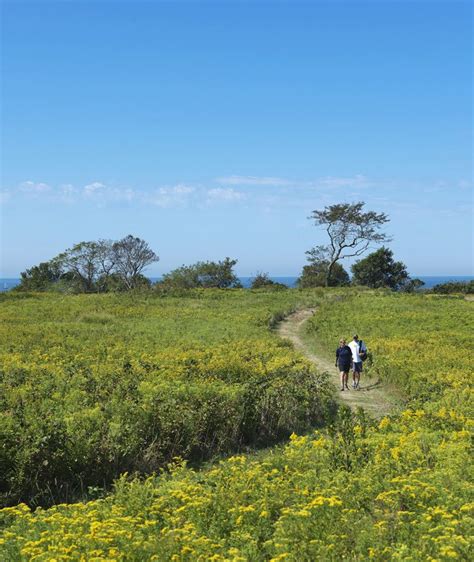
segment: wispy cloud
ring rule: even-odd
[[[372,184],[365,175],[359,174],[347,177],[335,176],[326,176],[310,180],[294,180],[287,178],[264,176],[257,176],[235,175],[220,177],[216,178],[215,181],[224,185],[247,186],[273,187],[306,188],[322,189],[353,188],[363,188],[368,187]]]
[[[366,176],[359,174],[355,174],[357,175],[347,177],[329,176],[323,177],[307,183],[314,187],[318,187],[334,189],[341,188],[364,188],[369,187],[373,184]]]
[[[245,194],[236,190],[232,188],[214,188],[207,191],[207,197],[209,202],[217,201],[230,202],[234,202],[242,200],[246,198]]]
[[[474,185],[472,180],[469,180],[464,178],[459,180],[455,181],[443,179],[444,180],[439,180],[429,185],[434,190],[440,191],[465,190],[472,190]]]
[[[150,204],[165,208],[175,206],[181,206],[187,203],[196,191],[196,187],[181,183],[173,186],[166,186],[157,188],[149,193],[139,193],[138,197],[143,201]]]
[[[39,195],[50,192],[52,190],[51,186],[45,183],[29,181],[22,182],[19,186],[19,190],[26,193],[33,194],[37,194]]]
[[[417,199],[417,193],[429,193],[434,203],[443,197],[445,192],[456,190],[458,203],[467,200],[472,183],[464,179],[448,181],[444,180],[429,182],[410,181],[406,180],[400,182],[392,179],[374,179],[362,174],[342,176],[333,175],[305,180],[293,180],[271,176],[258,177],[254,176],[235,175],[211,180],[210,184],[194,183],[179,183],[168,185],[159,185],[150,189],[140,189],[124,186],[120,186],[97,179],[79,186],[68,183],[54,185],[42,182],[29,180],[21,183],[14,187],[6,186],[0,194],[0,203],[7,206],[16,200],[26,203],[30,200],[72,205],[85,204],[103,207],[110,205],[144,205],[166,208],[191,206],[224,205],[228,203],[253,205],[267,212],[279,211],[289,207],[298,207],[304,209],[316,208],[342,200],[348,201],[361,199],[373,203],[384,203],[401,198],[405,200]],[[219,180],[220,185],[214,184]],[[394,198],[395,193],[400,196]]]
[[[173,185],[166,185],[146,190],[138,190],[130,188],[113,186],[101,181],[94,181],[78,187],[68,183],[54,187],[44,183],[37,183],[30,180],[22,183],[12,190],[3,190],[0,201],[4,203],[15,196],[28,200],[41,198],[46,201],[71,204],[84,203],[94,204],[101,207],[111,203],[133,203],[139,205],[152,205],[157,207],[166,208],[189,205],[189,204],[204,205],[211,203],[237,202],[245,199],[245,194],[233,188],[227,188],[223,187],[213,188],[199,184],[192,184],[180,183]]]
[[[218,178],[220,185],[214,187],[198,184],[178,183],[174,185],[165,185],[150,189],[136,189],[111,185],[103,181],[95,180],[78,187],[68,182],[55,187],[46,183],[29,180],[21,183],[13,189],[5,189],[1,199],[3,204],[16,197],[40,199],[58,203],[72,204],[88,202],[102,207],[108,204],[119,203],[154,205],[163,208],[167,208],[192,204],[201,205],[224,203],[237,203],[247,200],[252,200],[258,205],[262,197],[274,197],[277,206],[285,200],[290,204],[302,203],[306,197],[314,197],[314,191],[317,190],[319,197],[339,188],[361,188],[371,184],[363,174],[350,177],[329,176],[307,181],[296,181],[284,178],[235,175]],[[248,190],[249,186],[261,186],[262,190]],[[299,190],[297,196],[293,195],[294,190]]]
[[[111,186],[99,181],[94,181],[83,186],[77,187],[70,183],[62,184],[55,186],[42,182],[36,182],[29,180],[19,184],[14,188],[4,190],[5,195],[2,201],[11,200],[20,196],[23,200],[34,199],[38,199],[59,203],[68,203],[72,204],[82,201],[88,201],[102,206],[109,202],[116,201],[132,201],[137,197],[134,189]]]
[[[287,186],[292,185],[292,181],[287,179],[275,177],[242,176],[238,175],[233,175],[229,176],[219,177],[214,180],[221,184],[230,185],[241,185],[270,186]]]
[[[102,192],[107,189],[106,185],[101,182],[96,181],[89,184],[85,185],[83,189],[86,196],[89,196]]]
[[[58,198],[60,201],[68,203],[74,203],[74,202],[78,196],[79,190],[71,184],[61,184],[58,188],[57,192]]]
[[[107,185],[99,181],[95,181],[84,186],[78,193],[80,199],[85,199],[93,201],[100,206],[104,206],[110,202],[122,202],[120,201],[131,202],[136,198],[136,194],[134,190],[129,188],[121,188]],[[75,191],[73,186],[70,185],[66,187],[66,192],[74,196]]]

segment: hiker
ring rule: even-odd
[[[345,387],[349,391],[348,382],[348,377],[352,359],[352,352],[350,348],[346,343],[346,339],[341,339],[339,343],[340,344],[336,351],[336,367],[338,367],[340,372],[341,386],[341,391],[344,391]]]
[[[357,334],[353,334],[353,339],[348,346],[351,350],[352,356],[353,387],[353,388],[359,390],[360,390],[360,378],[362,370],[362,366],[363,362],[367,357],[367,348],[364,342],[360,340]]]

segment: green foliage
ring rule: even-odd
[[[184,265],[164,275],[162,281],[157,284],[157,288],[172,289],[216,288],[222,289],[231,288],[238,288],[241,286],[239,281],[233,270],[237,261],[227,257],[223,260],[218,262],[206,261],[208,262],[198,262],[192,265],[186,266]]]
[[[314,261],[310,264],[303,267],[302,273],[297,282],[300,288],[304,288],[321,287],[326,286],[329,263],[328,261]],[[338,286],[344,286],[349,285],[350,279],[348,274],[342,265],[336,262],[333,266],[331,275],[329,279],[329,286],[333,287]]]
[[[63,274],[61,266],[57,261],[53,260],[47,262],[43,262],[21,273],[21,280],[19,285],[13,289],[16,291],[45,291],[50,290],[52,285],[60,280]]]
[[[285,285],[274,281],[269,277],[268,273],[257,273],[255,277],[252,280],[251,289],[266,289],[279,290],[283,290],[289,288]]]
[[[449,282],[435,285],[431,290],[433,293],[442,294],[454,294],[458,293],[465,294],[474,294],[474,280],[471,280],[467,282]]]
[[[35,504],[70,500],[91,486],[105,487],[124,471],[147,473],[157,470],[178,455],[197,461],[244,446],[267,444],[288,436],[295,427],[302,431],[322,422],[330,415],[331,400],[327,381],[267,329],[273,317],[305,301],[305,297],[295,293],[287,297],[239,291],[221,299],[222,291],[192,291],[187,298],[161,298],[151,293],[63,296],[47,293],[19,301],[8,294],[3,298],[0,357],[0,488],[4,504],[22,500]]]
[[[97,287],[97,282],[99,275],[103,272],[100,265],[101,261],[102,252],[110,251],[109,245],[105,242],[82,242],[75,245],[58,256],[54,259],[61,265],[62,270],[68,275],[76,287],[76,292],[94,292]]]
[[[98,279],[97,284],[100,292],[122,292],[130,290],[130,288],[124,281],[123,277],[116,273],[110,273],[112,274],[102,276]],[[150,279],[141,274],[138,274],[134,276],[133,289],[143,290],[151,288],[152,286]]]
[[[409,276],[407,272],[406,267],[403,263],[394,261],[392,251],[386,247],[382,247],[356,263],[352,267],[353,278],[352,280],[355,285],[360,285],[367,286],[371,288],[381,288],[385,287],[390,289],[397,290],[404,286],[409,280]]]
[[[425,284],[423,281],[417,278],[411,278],[402,284],[401,289],[404,292],[409,293],[413,293],[419,291]]]

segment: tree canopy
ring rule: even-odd
[[[309,218],[315,221],[316,226],[324,227],[329,238],[329,244],[314,247],[307,252],[309,261],[313,263],[328,263],[326,274],[326,286],[330,286],[335,264],[342,259],[361,255],[374,243],[378,244],[389,240],[386,234],[382,233],[379,229],[390,220],[385,213],[377,213],[373,211],[364,211],[365,202],[341,203],[328,206],[321,210],[314,210]]]
[[[242,287],[233,270],[234,266],[237,264],[237,260],[226,257],[224,260],[216,262],[210,261],[200,261],[194,264],[188,266],[184,265],[164,275],[162,280],[159,285],[165,288],[187,289],[196,288],[219,288],[221,289]]]
[[[121,278],[128,289],[136,288],[141,282],[141,273],[147,267],[160,259],[143,239],[129,235],[112,244],[112,248],[111,256],[113,263],[113,269]]]
[[[392,251],[386,247],[382,247],[356,263],[351,268],[353,275],[353,283],[359,285],[364,285],[373,288],[387,287],[396,290],[402,288],[410,279],[405,264],[399,261],[394,261]]]
[[[144,240],[129,235],[118,241],[105,240],[80,242],[69,248],[48,262],[43,262],[21,273],[21,282],[17,289],[21,291],[38,290],[49,290],[60,287],[73,292],[98,292],[110,290],[128,290],[150,284],[142,273],[147,266],[159,260],[159,258]]]
[[[60,280],[63,274],[61,266],[57,261],[52,260],[48,262],[42,262],[39,264],[28,269],[21,273],[21,278],[19,288],[25,291],[47,291],[52,285]]]

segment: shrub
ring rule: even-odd
[[[323,260],[321,261],[314,261],[309,265],[304,266],[300,277],[297,282],[298,286],[302,288],[322,287],[326,286],[326,280],[329,263],[328,261]],[[329,287],[344,286],[349,285],[350,279],[348,274],[342,265],[337,262],[333,266],[332,273],[329,282]]]
[[[258,273],[252,280],[250,289],[266,289],[279,290],[283,290],[289,288],[285,285],[274,281],[269,277],[268,273]]]
[[[474,294],[474,279],[466,282],[456,282],[454,281],[435,285],[431,290],[433,293],[442,294],[454,294],[458,293],[465,294]]]
[[[233,270],[238,260],[233,260],[227,257],[223,260],[218,262],[206,261],[208,262],[201,262],[188,266],[184,265],[164,275],[162,280],[157,285],[159,288],[171,289],[217,288],[219,289],[232,288],[239,288],[241,285]]]

